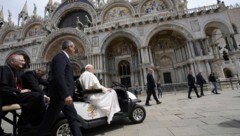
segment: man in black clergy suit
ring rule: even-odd
[[[48,136],[59,114],[61,110],[67,118],[68,120],[69,126],[73,135],[74,136],[82,136],[81,130],[77,120],[77,113],[75,108],[73,104],[73,100],[72,97],[75,89],[74,82],[72,67],[69,59],[69,55],[73,55],[75,51],[75,46],[73,42],[69,40],[67,40],[63,42],[62,47],[62,51],[55,56],[53,58],[51,64],[51,79],[49,87],[50,104],[46,112],[38,131],[38,136]]]
[[[154,79],[153,76],[153,72],[154,72],[152,68],[150,68],[148,69],[147,80],[147,97],[145,105],[147,106],[151,106],[149,103],[149,101],[152,94],[154,98],[155,99],[157,104],[161,104],[161,103],[157,98],[155,88],[156,88],[156,84]]]
[[[190,69],[188,76],[187,75],[189,89],[188,94],[188,98],[191,99],[192,99],[191,94],[193,88],[198,98],[200,98],[199,94],[198,93],[197,89],[195,85],[195,78],[192,74],[192,72]]]
[[[49,102],[50,100],[51,99],[47,96],[45,91],[43,91],[43,90],[40,86],[40,85],[47,86],[48,86],[48,81],[42,78],[46,73],[46,71],[45,67],[41,67],[35,70],[27,71],[21,76],[21,79],[23,87],[24,88],[30,89],[33,92],[37,92],[44,96],[46,102]]]
[[[21,115],[18,121],[18,135],[20,136],[25,135],[27,134],[23,134],[23,132],[32,128],[33,126],[36,120],[40,117],[44,110],[43,96],[35,92],[31,92],[31,90],[27,89],[22,89],[21,81],[20,80],[19,73],[23,68],[25,64],[25,61],[23,55],[14,54],[10,56],[6,59],[7,65],[0,67],[0,92],[2,104],[4,107],[4,105],[15,104],[15,103],[20,105],[22,110],[21,111]]]

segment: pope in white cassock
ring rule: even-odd
[[[117,95],[115,91],[113,89],[102,86],[97,78],[94,74],[94,66],[90,64],[87,64],[85,68],[85,72],[82,74],[81,75],[79,79],[83,89],[102,89],[103,93],[90,94],[88,95],[87,96],[90,103],[103,111],[107,116],[107,121],[109,125],[114,115],[114,114],[120,111],[120,109]]]

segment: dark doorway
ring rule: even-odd
[[[164,82],[165,83],[172,83],[171,74],[171,72],[165,72],[164,74],[163,72]]]
[[[131,82],[130,77],[123,77],[125,78],[121,78],[121,84],[125,85],[126,87],[130,87],[131,86]]]

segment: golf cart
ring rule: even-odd
[[[91,90],[83,90],[80,84],[77,79],[76,84],[76,92],[74,98],[74,105],[76,109],[78,114],[79,126],[84,128],[85,129],[93,128],[99,126],[106,124],[107,124],[107,118],[106,116],[101,110],[87,102],[84,96],[85,94],[98,93],[102,93],[102,90],[97,89]],[[113,118],[113,121],[120,120],[118,119],[128,118],[134,123],[139,123],[143,122],[146,116],[146,112],[143,106],[136,104],[139,102],[141,102],[141,100],[137,99],[135,95],[128,91],[126,87],[123,85],[116,82],[114,82],[112,87],[116,92],[118,96],[119,106],[120,104],[121,111],[115,114]],[[52,136],[72,135],[69,127],[68,122],[64,114],[60,114],[58,119],[55,124],[55,125],[52,130]]]

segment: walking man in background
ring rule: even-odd
[[[215,74],[212,72],[209,76],[209,80],[212,84],[213,86],[212,93],[217,94],[221,94],[219,93],[218,93],[217,86],[217,82]]]
[[[149,103],[149,101],[152,94],[154,98],[155,99],[157,104],[161,104],[161,103],[158,99],[156,95],[156,90],[155,92],[156,86],[156,85],[153,75],[154,70],[150,68],[148,69],[147,80],[147,90],[148,94],[147,92],[147,97],[145,105],[147,106],[151,106]]]
[[[200,98],[199,94],[198,93],[197,89],[195,85],[195,78],[192,74],[192,72],[190,69],[188,76],[187,75],[189,89],[188,94],[188,98],[191,99],[192,99],[191,94],[192,89],[194,89],[195,92],[198,98]]]
[[[200,87],[201,92],[201,96],[204,96],[203,89],[203,84],[204,84],[208,83],[206,81],[201,74],[201,72],[199,72],[196,77],[197,81],[197,83]]]

